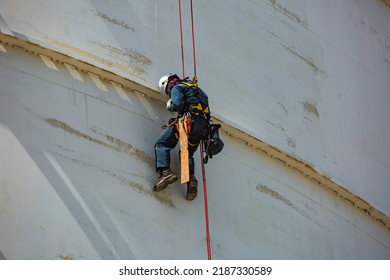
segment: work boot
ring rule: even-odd
[[[162,171],[159,171],[159,176],[157,182],[154,187],[153,190],[157,192],[161,191],[167,187],[168,185],[173,183],[177,180],[177,176],[169,169],[166,169]]]
[[[191,181],[187,182],[187,192],[186,199],[190,201],[194,200],[196,197],[198,192],[197,188],[198,186],[198,182],[196,178],[192,173],[190,176],[190,180]]]

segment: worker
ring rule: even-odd
[[[178,118],[184,115],[189,116],[192,121],[191,128],[188,137],[189,171],[190,179],[187,183],[187,187],[186,200],[192,200],[196,198],[198,190],[198,182],[194,174],[195,170],[193,155],[199,145],[209,124],[210,117],[210,113],[207,94],[188,78],[181,80],[177,74],[166,74],[159,81],[159,88],[160,92],[169,96],[170,98],[167,103],[166,107],[169,111],[178,113],[177,122]],[[177,180],[177,177],[170,168],[170,152],[177,144],[179,135],[177,126],[172,121],[164,130],[158,139],[155,144],[156,170],[159,175],[153,190],[157,192],[161,191]]]

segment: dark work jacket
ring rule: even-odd
[[[198,87],[196,92],[189,86],[182,83],[179,83],[172,88],[171,95],[171,104],[167,109],[172,112],[177,112],[181,114],[185,113],[188,108],[199,103],[201,103],[204,108],[209,106],[208,101],[208,96],[203,90]]]

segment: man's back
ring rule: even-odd
[[[209,107],[208,101],[208,97],[206,93],[202,89],[198,87],[189,86],[183,83],[179,83],[172,88],[171,97],[171,105],[168,110],[182,113],[187,107],[199,104],[200,102],[204,108]]]

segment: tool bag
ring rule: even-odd
[[[207,164],[209,156],[211,158],[222,151],[224,144],[219,135],[219,131],[218,131],[221,126],[220,124],[210,124],[207,129],[205,138],[201,141],[203,141],[203,146],[204,151],[203,151],[206,155],[204,158],[203,162]]]

